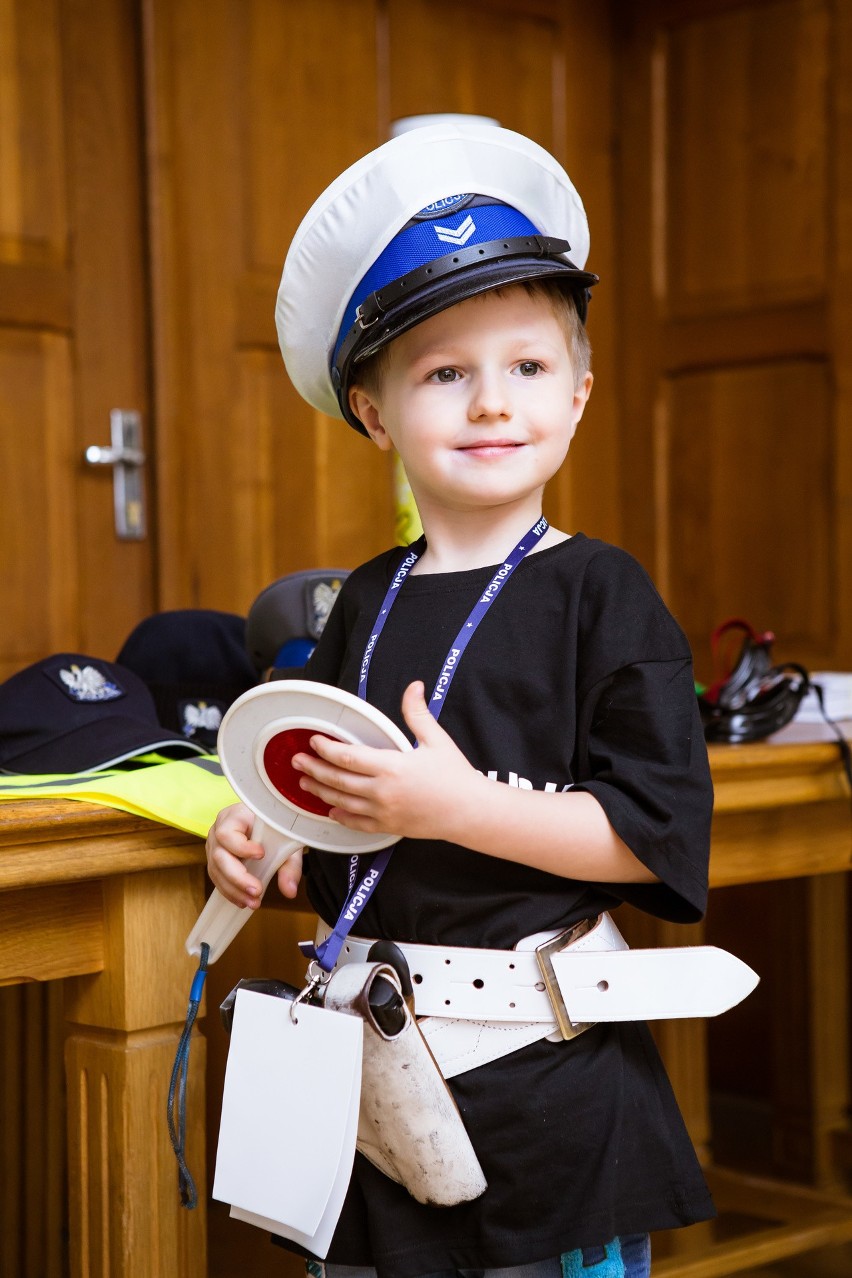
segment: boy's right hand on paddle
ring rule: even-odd
[[[258,908],[262,898],[262,888],[257,878],[251,873],[250,862],[261,860],[265,854],[263,845],[250,839],[255,817],[246,805],[238,803],[221,810],[207,836],[206,847],[209,875],[215,886],[228,901],[241,907]],[[283,895],[291,899],[296,895],[302,871],[302,851],[297,851],[291,855],[278,872],[278,886]]]

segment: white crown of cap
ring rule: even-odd
[[[521,134],[480,121],[448,122],[416,128],[391,139],[344,171],[314,203],[297,229],[286,258],[277,297],[275,317],[281,351],[289,376],[300,395],[323,414],[342,417],[330,373],[330,362],[344,314],[355,287],[388,244],[416,213],[435,200],[466,192],[495,197],[523,213],[543,235],[567,239],[571,246],[570,262],[583,269],[590,249],[588,223],[581,199],[563,168],[545,149]]]

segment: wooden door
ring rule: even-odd
[[[624,302],[622,324],[626,541],[649,566],[690,637],[701,674],[710,674],[709,634],[726,617],[742,616],[778,635],[778,654],[817,669],[848,668],[852,660],[852,511],[850,271],[852,131],[850,127],[850,8],[823,0],[640,0],[617,7],[621,206],[619,242]]]
[[[119,541],[114,530],[111,474],[85,467],[82,458],[86,446],[109,444],[111,409],[139,410],[149,431],[149,354],[137,22],[133,0],[0,0],[0,459],[4,491],[0,507],[0,678],[50,653],[67,649],[112,659],[134,623],[154,608],[153,540]]]

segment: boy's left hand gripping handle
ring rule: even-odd
[[[228,901],[218,890],[214,890],[185,943],[189,955],[200,955],[202,942],[206,942],[210,949],[208,962],[213,964],[224,951],[253,913],[252,909],[235,905]],[[296,851],[302,848],[303,844],[268,827],[260,818],[256,816],[252,832],[252,840],[261,843],[266,850],[263,860],[246,863],[246,867],[260,882],[264,891],[282,864]]]

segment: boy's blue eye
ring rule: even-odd
[[[521,362],[518,366],[518,372],[524,377],[534,377],[541,369],[541,365],[538,361],[529,360]]]
[[[434,381],[447,384],[455,381],[458,375],[457,370],[448,367],[436,370],[431,376]]]

